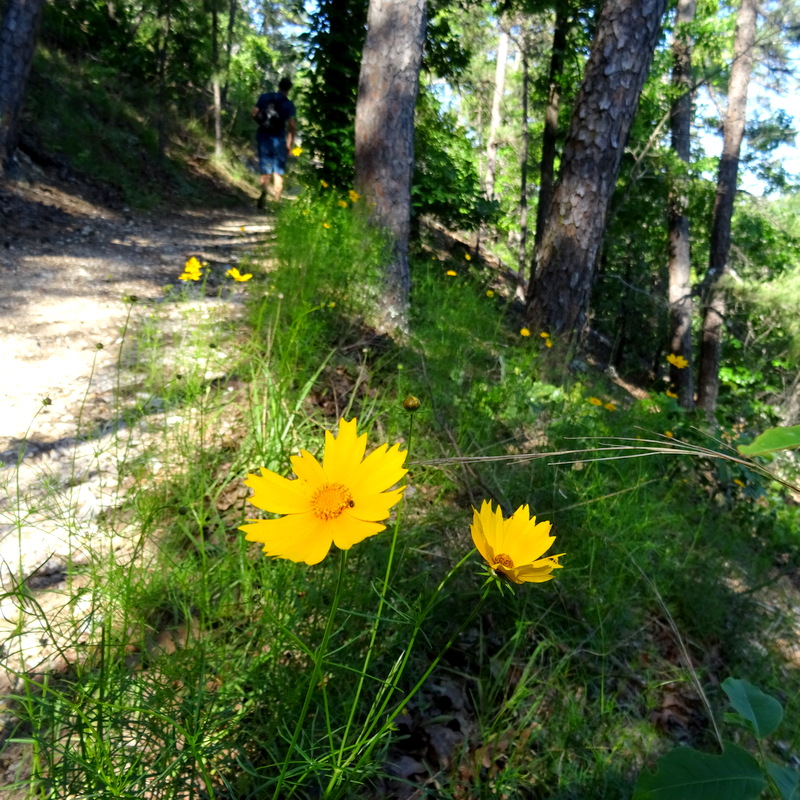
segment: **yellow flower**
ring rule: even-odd
[[[667,361],[678,369],[682,369],[688,366],[689,361],[682,356],[674,354],[671,354],[666,357]]]
[[[338,438],[326,430],[324,455],[321,463],[305,450],[290,459],[298,480],[289,480],[262,467],[260,475],[249,474],[245,484],[255,491],[249,501],[259,509],[283,516],[277,519],[251,520],[239,528],[246,532],[246,540],[262,543],[264,554],[313,565],[323,560],[333,543],[342,550],[386,529],[380,522],[389,517],[391,508],[399,501],[404,488],[389,489],[408,472],[402,467],[407,453],[399,450],[399,445],[381,445],[364,458],[367,435],[357,435],[357,421],[340,419]]]
[[[356,191],[351,189],[348,193],[350,199],[353,203],[357,202],[360,198],[360,196]]]
[[[520,329],[519,334],[523,337],[529,337],[531,334],[530,329],[524,327]]]
[[[329,223],[325,222],[322,223],[323,228],[327,229],[331,229],[332,227]]]
[[[604,408],[609,411],[616,411],[617,409],[615,404],[611,402],[604,404]]]
[[[240,226],[240,230],[241,232],[245,232],[246,230],[245,226]]]
[[[669,398],[676,399],[678,398],[678,394],[668,389],[668,390],[665,391],[666,396]]]
[[[589,403],[595,406],[602,406],[603,404],[602,400],[599,399],[595,397],[590,397],[588,400]]]
[[[541,332],[540,332],[539,336],[542,338],[547,339],[551,336],[550,335],[548,332],[543,332],[545,331]]]
[[[672,431],[667,430],[667,431],[664,432],[664,436],[671,439],[672,437],[673,439],[674,435]]]
[[[320,180],[320,185],[325,189],[329,188],[329,184],[325,181],[324,180]]]
[[[296,146],[292,148],[291,152],[292,156],[296,157],[300,156],[302,152],[302,148],[298,146]]]
[[[447,270],[446,275],[451,276],[457,276],[457,272],[454,270]]]
[[[194,257],[193,257],[186,261],[184,272],[177,278],[182,281],[199,281],[202,276],[202,266],[198,260]]]
[[[552,340],[549,338],[545,340],[545,343],[546,347],[551,348],[553,345]]]
[[[471,531],[474,544],[491,569],[503,575],[515,583],[548,581],[553,578],[552,570],[561,566],[558,561],[562,554],[542,558],[543,554],[550,548],[556,537],[550,536],[551,523],[544,521],[537,524],[535,516],[531,519],[529,505],[523,505],[508,519],[504,519],[500,507],[493,511],[490,501],[484,500],[479,511],[474,509]]]
[[[737,478],[733,480],[734,483],[739,486],[743,488],[745,488],[746,484],[741,480]]]
[[[471,261],[471,256],[469,253],[465,253],[464,256],[465,260],[467,261]]]
[[[486,296],[490,298],[494,297],[496,295],[495,294],[494,290],[490,289],[487,289],[486,292]]]
[[[245,282],[251,279],[253,275],[249,273],[245,274],[241,274],[237,267],[229,269],[225,274],[230,277],[235,281],[240,282]]]
[[[343,200],[339,200],[338,203],[339,207],[343,208],[347,208],[348,207],[348,203],[347,202]]]

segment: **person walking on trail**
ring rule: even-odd
[[[263,210],[271,181],[273,199],[278,203],[282,196],[287,157],[292,148],[296,129],[296,108],[287,96],[292,87],[290,78],[282,78],[279,83],[278,92],[263,93],[259,97],[252,113],[252,118],[258,122],[257,141],[261,185],[262,190],[256,206]]]

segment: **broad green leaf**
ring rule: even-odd
[[[780,702],[745,680],[728,678],[723,682],[722,687],[736,711],[744,718],[752,724],[755,735],[759,738],[767,737],[776,730],[783,717],[783,709]]]
[[[756,759],[748,752],[726,741],[722,755],[711,755],[686,747],[677,747],[658,760],[656,772],[642,772],[634,789],[633,800],[757,800],[767,785]]]
[[[738,451],[743,455],[750,456],[763,455],[782,450],[794,449],[800,447],[800,425],[789,427],[778,427],[769,429],[760,434],[750,445],[738,445]]]
[[[766,761],[766,767],[770,776],[777,786],[781,794],[782,800],[800,800],[800,773],[793,769],[775,764],[772,762]]]

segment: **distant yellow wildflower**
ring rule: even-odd
[[[347,208],[348,207],[348,203],[347,202],[343,200],[339,200],[337,203],[339,207],[343,208]]]
[[[360,198],[360,194],[359,194],[354,190],[350,189],[348,193],[350,199],[353,203],[357,202]]]
[[[323,222],[322,224],[323,228],[327,229],[331,229],[332,228],[331,224],[327,223],[328,222]]]
[[[199,281],[202,276],[202,266],[196,257],[191,257],[185,264],[184,272],[178,276],[178,280],[186,281],[190,280],[195,281]]]
[[[465,255],[464,256],[466,261],[471,261],[471,256],[469,253],[465,253]]]
[[[551,335],[547,332],[542,331],[539,335],[541,338],[548,339],[550,336]]]
[[[457,276],[458,273],[456,271],[451,269],[446,271],[446,275],[451,276]]]
[[[251,279],[253,275],[249,273],[243,274],[235,267],[233,267],[226,272],[226,275],[230,277],[235,281],[240,282],[245,282]]]
[[[602,406],[603,404],[602,400],[598,398],[594,397],[590,397],[588,400],[589,403],[595,406]]]
[[[669,398],[673,399],[677,399],[678,398],[678,394],[668,389],[668,390],[665,391],[665,395]]]
[[[329,183],[328,183],[324,180],[320,180],[320,185],[325,189],[329,188]]]
[[[297,146],[296,146],[292,148],[291,152],[292,156],[297,157],[299,157],[302,153],[303,152],[301,147]]]
[[[545,340],[545,343],[546,347],[551,348],[552,348],[553,344],[552,339],[549,338]]]
[[[531,333],[529,329],[525,327],[522,327],[519,332],[520,336],[524,337],[528,337],[532,334]]]
[[[486,296],[490,298],[494,297],[496,295],[495,294],[494,290],[490,289],[487,289],[486,292]]]
[[[614,403],[610,402],[605,404],[604,403],[604,408],[609,411],[616,411],[617,409],[616,405]]]
[[[667,361],[678,369],[682,369],[688,366],[689,361],[682,356],[675,354],[669,354],[666,358]]]

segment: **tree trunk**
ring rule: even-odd
[[[527,179],[529,147],[528,95],[530,79],[528,54],[527,49],[528,43],[527,38],[523,34],[522,41],[522,118],[521,141],[520,170],[520,236],[518,256],[518,270],[521,280],[524,280],[527,258],[528,218],[528,192]]]
[[[218,12],[215,4],[212,10],[212,67],[213,71],[212,80],[213,110],[215,141],[215,154],[216,158],[221,159],[223,152],[222,148],[221,95],[219,73]]]
[[[726,273],[730,247],[731,225],[736,188],[740,150],[744,132],[748,88],[751,75],[757,24],[757,6],[754,0],[742,0],[737,15],[734,45],[734,60],[728,84],[728,103],[724,125],[722,154],[719,165],[710,244],[709,268],[702,285],[703,311],[702,334],[698,383],[698,404],[710,418],[715,413],[719,384],[722,330],[726,310],[724,288],[721,282]]]
[[[360,71],[355,127],[355,189],[365,197],[372,223],[390,233],[392,242],[391,256],[387,267],[381,325],[386,332],[407,330],[410,282],[408,252],[411,209],[411,184],[414,161],[414,118],[425,29],[425,0],[370,0],[367,31]]]
[[[44,0],[8,0],[0,30],[0,172],[11,172],[16,164],[16,151],[19,132],[19,122],[26,85],[36,45],[37,33]]]
[[[568,7],[566,3],[557,3],[549,72],[548,104],[545,110],[544,127],[542,138],[542,154],[540,168],[540,185],[538,197],[536,228],[534,239],[535,246],[538,250],[541,243],[546,219],[552,197],[554,181],[554,170],[558,129],[558,120],[560,100],[559,84],[564,64],[564,56],[569,23]]]
[[[671,382],[678,395],[680,405],[687,409],[694,409],[693,361],[692,354],[692,314],[690,242],[689,221],[687,216],[688,198],[688,176],[686,172],[690,159],[690,135],[693,99],[691,65],[692,39],[686,28],[694,19],[697,0],[678,0],[676,15],[676,28],[672,45],[673,59],[672,84],[677,93],[671,109],[671,142],[673,150],[682,163],[674,179],[668,200],[669,252],[669,281],[670,351],[685,358],[689,365],[681,370],[672,364],[670,371]]]
[[[495,77],[490,124],[488,139],[486,160],[485,191],[487,198],[491,200],[494,196],[498,142],[498,133],[502,122],[501,106],[505,85],[506,62],[508,55],[509,34],[501,29],[499,36],[497,49]]]
[[[565,336],[584,330],[595,266],[602,242],[606,220],[628,133],[659,36],[667,0],[607,0],[601,12],[584,79],[577,97],[563,153],[560,177],[550,207],[527,296],[529,327]]]

